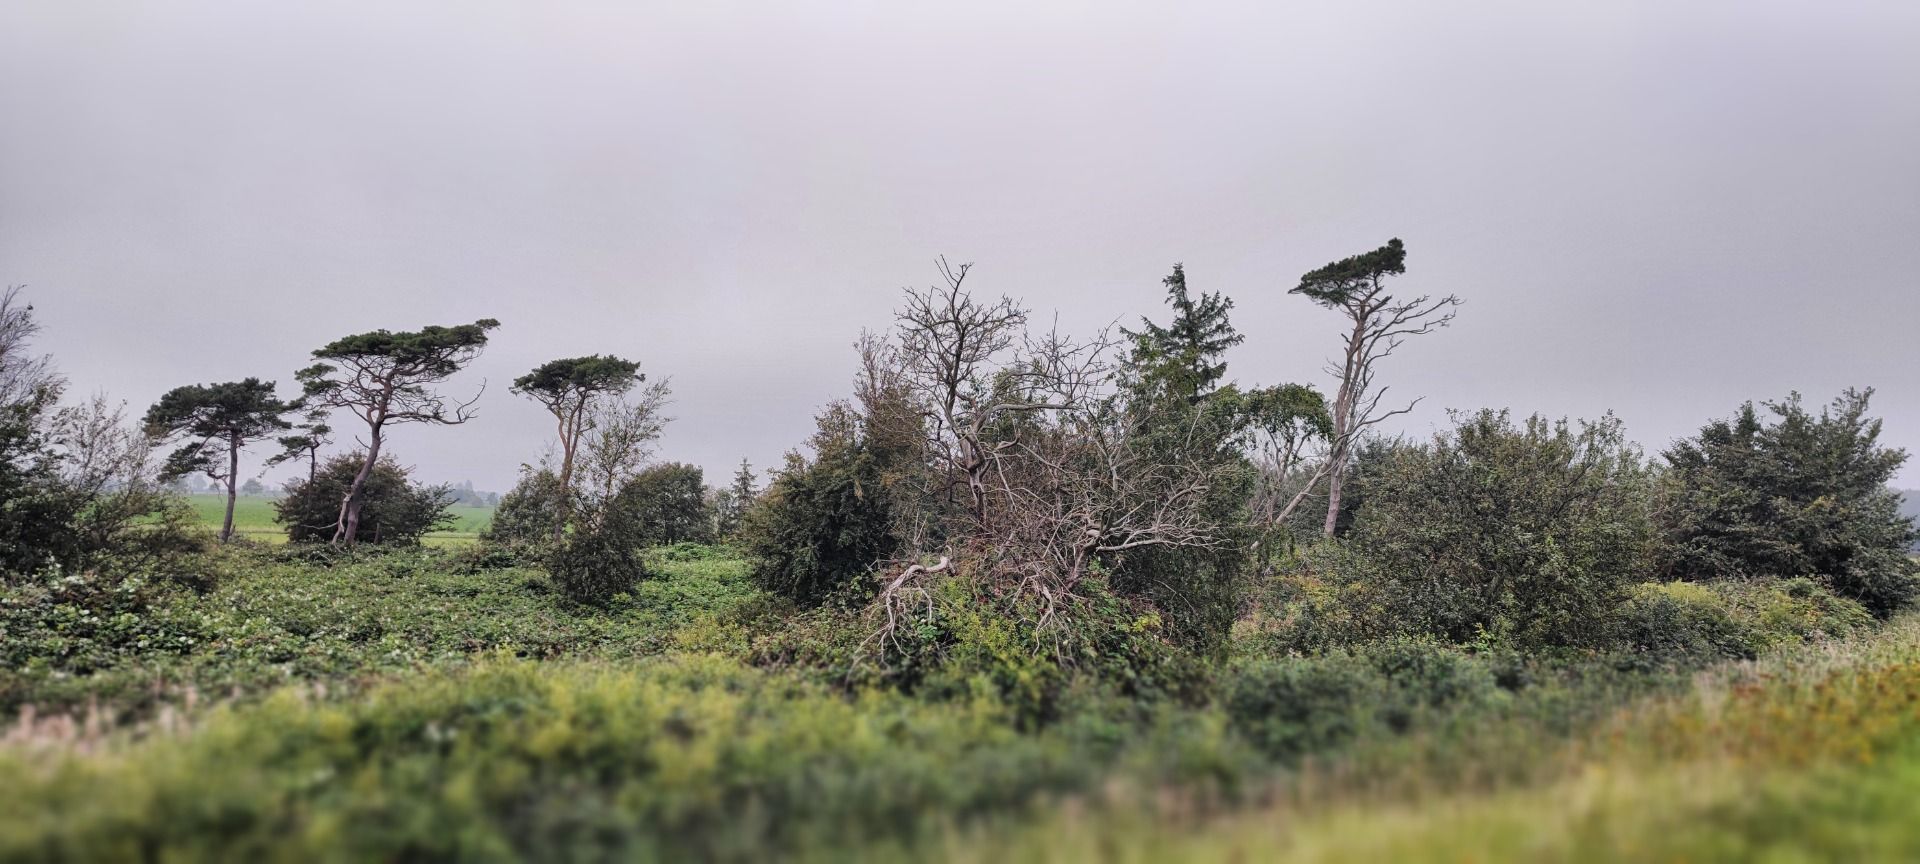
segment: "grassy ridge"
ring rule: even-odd
[[[275,543],[285,542],[285,529],[277,523],[272,498],[241,496],[235,502],[234,522],[236,532],[256,541]],[[423,541],[428,545],[459,545],[473,540],[490,525],[495,508],[488,506],[456,505],[449,510],[457,520],[449,530],[429,533]],[[219,529],[224,519],[226,500],[225,495],[200,493],[186,496],[204,524],[215,530]]]

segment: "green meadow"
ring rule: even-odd
[[[236,500],[234,516],[235,532],[251,540],[270,543],[285,543],[285,531],[277,522],[273,499],[254,496],[241,496]],[[474,542],[491,523],[494,508],[489,506],[455,505],[447,510],[457,520],[449,530],[428,533],[422,540],[428,545],[457,545]],[[185,496],[205,525],[217,531],[223,522],[226,500],[224,495],[203,493]]]

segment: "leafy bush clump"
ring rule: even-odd
[[[1751,659],[1778,647],[1813,639],[1839,638],[1869,629],[1874,619],[1860,603],[1835,595],[1811,579],[1799,578],[1753,582],[1653,583],[1637,585],[1613,621],[1616,645],[1632,653],[1640,666],[1696,665],[1723,659]]]
[[[1637,585],[1614,619],[1615,641],[1634,655],[1641,665],[1697,664],[1719,659],[1750,659],[1756,656],[1765,642],[1750,622],[1737,617],[1723,596],[1701,585],[1677,582]]]
[[[189,736],[147,739],[103,754],[72,750],[37,761],[0,751],[0,784],[19,805],[0,808],[0,860],[452,860],[789,860],[811,850],[845,849],[853,841],[936,839],[953,818],[1022,811],[1047,797],[1088,791],[1123,767],[1149,784],[1194,782],[1209,774],[1248,771],[1260,763],[1208,723],[1170,722],[1140,729],[1133,748],[1114,747],[1111,727],[1092,721],[1024,735],[990,699],[931,703],[877,691],[854,699],[788,675],[759,672],[719,658],[703,657],[634,666],[490,660],[461,673],[427,672],[350,700],[315,703],[306,692],[286,692],[254,704],[216,709]]]
[[[1505,412],[1482,411],[1459,420],[1457,427],[1424,446],[1404,446],[1368,483],[1366,498],[1348,542],[1378,587],[1394,630],[1465,643],[1487,635],[1521,648],[1602,644],[1607,618],[1650,559],[1652,534],[1646,506],[1648,476],[1637,450],[1626,441],[1615,417],[1577,426],[1532,417],[1517,426]]]
[[[622,593],[630,593],[639,582],[650,575],[640,551],[619,532],[601,528],[584,530],[567,536],[548,557],[548,569],[559,592],[573,602],[590,605],[603,605]]]
[[[1670,466],[1662,485],[1661,517],[1666,571],[1673,577],[1694,580],[1808,577],[1885,619],[1920,596],[1920,571],[1907,554],[1920,535],[1913,520],[1900,512],[1901,497],[1887,486],[1908,457],[1904,451],[1878,445],[1881,422],[1866,415],[1872,391],[1847,391],[1816,416],[1803,408],[1799,395],[1764,405],[1769,418],[1749,402],[1732,419],[1710,422],[1697,436],[1677,443],[1664,455]]]
[[[1496,705],[1505,698],[1492,663],[1424,638],[1395,638],[1354,651],[1337,651],[1316,657],[1279,657],[1239,662],[1226,675],[1221,687],[1221,700],[1231,728],[1272,758],[1284,761],[1334,751],[1363,736],[1397,734],[1463,711]]]
[[[1232,670],[1224,687],[1224,705],[1233,729],[1270,757],[1286,760],[1344,745],[1374,725],[1376,710],[1382,701],[1386,683],[1374,669],[1351,655],[1335,654],[1322,658],[1284,658],[1251,662]]]
[[[1210,684],[1203,660],[1171,640],[1151,605],[1117,595],[1096,579],[1083,583],[1071,608],[1059,608],[1045,626],[1034,624],[1044,616],[1032,599],[994,595],[964,572],[939,581],[889,628],[881,608],[850,610],[827,605],[793,615],[778,606],[759,605],[743,616],[753,636],[749,655],[756,664],[802,670],[853,689],[884,688],[935,700],[989,698],[1004,704],[1023,725],[1045,725],[1064,717],[1077,698],[1094,694],[1119,694],[1146,704],[1199,701]]]
[[[822,434],[817,458],[810,463],[795,453],[759,501],[744,517],[740,530],[741,543],[753,562],[754,579],[763,589],[805,606],[819,605],[856,582],[899,548],[878,464],[862,441],[831,439]]]
[[[363,503],[355,544],[394,545],[416,545],[424,534],[451,526],[453,518],[448,511],[452,501],[445,487],[419,485],[410,481],[407,470],[389,455],[380,458],[362,489]],[[363,454],[341,454],[326,462],[311,481],[297,479],[287,484],[285,496],[275,503],[277,518],[285,527],[292,543],[324,543],[333,540],[342,499],[363,464]]]
[[[43,675],[84,676],[135,658],[181,654],[191,650],[206,637],[199,619],[172,606],[168,590],[151,579],[90,574],[52,574],[0,588],[0,666],[29,677]]]

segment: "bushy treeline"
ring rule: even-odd
[[[1359,369],[1360,401],[1329,401],[1302,384],[1244,387],[1229,378],[1223,353],[1239,342],[1225,297],[1190,292],[1182,269],[1167,279],[1171,321],[1080,341],[1030,330],[1018,303],[974,297],[964,267],[944,270],[944,285],[907,293],[893,332],[863,337],[853,397],[828,407],[805,451],[792,453],[742,522],[741,540],[761,587],[808,611],[770,654],[845,670],[847,678],[945,690],[953,679],[987,681],[1044,709],[1044,694],[1084,675],[1139,692],[1183,692],[1181,671],[1240,650],[1263,656],[1311,656],[1400,639],[1428,639],[1473,650],[1610,654],[1637,668],[1749,656],[1784,641],[1846,634],[1910,606],[1920,589],[1909,548],[1920,535],[1888,486],[1907,454],[1880,445],[1867,391],[1848,390],[1823,409],[1808,409],[1799,396],[1743,407],[1649,460],[1613,417],[1570,422],[1495,410],[1455,413],[1450,427],[1425,442],[1381,437],[1337,411],[1371,411],[1372,368]]]

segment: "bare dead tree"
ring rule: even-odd
[[[1322,532],[1331,537],[1336,526],[1340,508],[1344,473],[1354,445],[1368,429],[1390,418],[1410,412],[1420,402],[1419,398],[1401,407],[1382,410],[1388,387],[1374,385],[1379,362],[1392,355],[1408,337],[1428,334],[1451,323],[1461,302],[1454,294],[1439,298],[1423,295],[1403,301],[1386,291],[1386,278],[1405,273],[1405,247],[1397,237],[1379,249],[1338,261],[1303,275],[1299,285],[1290,292],[1306,295],[1321,306],[1344,313],[1350,322],[1340,360],[1329,363],[1327,371],[1341,382],[1331,410],[1332,429],[1327,448],[1328,505]]]
[[[975,300],[963,286],[972,264],[949,265],[944,256],[936,262],[944,282],[923,291],[907,290],[903,309],[896,314],[900,384],[915,396],[924,421],[929,452],[967,492],[966,507],[977,531],[985,526],[988,453],[984,430],[1007,412],[1039,410],[1041,406],[1009,401],[996,388],[996,380],[1018,364],[1012,353],[1023,337],[1028,313],[1008,296],[984,303]]]
[[[1040,334],[1027,333],[1028,313],[1008,298],[984,304],[974,300],[963,287],[968,268],[942,265],[945,285],[909,294],[898,320],[898,342],[882,348],[863,341],[862,399],[896,384],[909,395],[925,436],[926,452],[948,488],[964,489],[963,510],[967,528],[932,567],[911,559],[882,587],[879,638],[890,638],[896,627],[933,603],[927,579],[961,569],[987,579],[991,590],[1004,595],[1029,595],[1039,600],[1038,626],[1044,629],[1069,602],[1098,559],[1152,546],[1212,547],[1224,542],[1225,532],[1205,517],[1204,500],[1228,466],[1213,460],[1164,459],[1145,445],[1144,431],[1156,419],[1127,405],[1117,386],[1117,341],[1107,329],[1084,341],[1067,338],[1055,328]],[[1193,414],[1189,434],[1198,436],[1201,418]]]
[[[58,399],[64,381],[54,369],[50,356],[33,353],[31,343],[41,328],[33,315],[33,307],[22,300],[21,293],[26,286],[10,286],[0,292],[0,409],[42,408]]]

